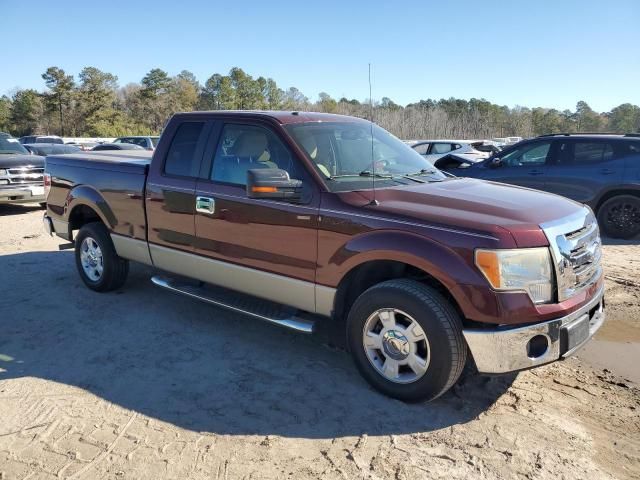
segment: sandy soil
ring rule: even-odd
[[[59,241],[42,233],[41,210],[30,207],[0,207],[0,479],[161,479],[250,479],[369,478],[373,479],[470,478],[585,479],[640,478],[640,390],[629,377],[638,374],[640,327],[639,245],[627,242],[605,246],[608,319],[596,342],[569,361],[506,377],[467,377],[448,394],[432,404],[407,405],[376,393],[360,378],[346,353],[328,347],[321,335],[302,336],[157,290],[149,281],[151,270],[135,265],[123,291],[101,295],[85,289],[76,273],[71,251],[57,251]]]

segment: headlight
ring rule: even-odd
[[[548,303],[553,300],[553,277],[550,253],[548,247],[537,248],[510,249],[500,250],[488,250],[478,249],[475,253],[475,263],[494,289],[504,291],[526,291],[535,304]]]
[[[0,169],[0,176],[4,176],[7,175],[7,170],[5,169]]]

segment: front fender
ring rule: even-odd
[[[406,263],[426,272],[447,287],[451,287],[461,284],[475,284],[483,281],[480,273],[473,268],[473,250],[467,250],[457,251],[443,244],[417,234],[399,231],[378,230],[359,235],[346,243],[330,258],[328,267],[332,268],[341,278],[354,268],[366,262],[378,260],[396,261]]]
[[[495,319],[499,314],[495,294],[490,288],[487,282],[474,265],[474,249],[472,245],[452,247],[415,233],[391,230],[377,230],[359,235],[349,240],[330,256],[326,264],[319,265],[317,282],[337,289],[352,270],[367,262],[379,260],[401,262],[412,266],[435,278],[447,290],[457,303],[466,318],[476,319],[489,318]]]

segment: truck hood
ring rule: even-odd
[[[581,204],[556,195],[526,188],[469,178],[461,178],[436,182],[380,189],[376,191],[376,199],[380,205],[367,207],[374,211],[417,221],[502,237],[508,232],[518,246],[532,246],[547,245],[547,240],[540,228],[540,224],[575,214],[585,207]],[[342,199],[348,203],[355,204],[357,198],[350,196]]]
[[[44,167],[44,157],[35,155],[21,154],[0,154],[0,168],[12,168],[29,166],[36,167]]]

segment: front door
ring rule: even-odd
[[[501,163],[496,166],[489,166],[475,170],[476,176],[489,180],[511,184],[541,190],[545,189],[545,179],[547,164],[552,158],[552,140],[545,140],[532,143],[527,143],[508,152],[501,159]]]
[[[195,220],[196,252],[209,259],[209,282],[310,311],[315,310],[315,294],[314,287],[317,257],[317,230],[319,195],[308,175],[287,144],[287,140],[281,137],[266,124],[229,122],[220,126],[218,135],[206,152],[204,165],[208,165],[207,156],[211,156],[210,168],[196,184],[196,194],[198,205]],[[302,180],[304,187],[303,200],[298,204],[285,201],[248,198],[246,194],[246,179],[248,169],[277,168],[288,171],[291,178]]]

